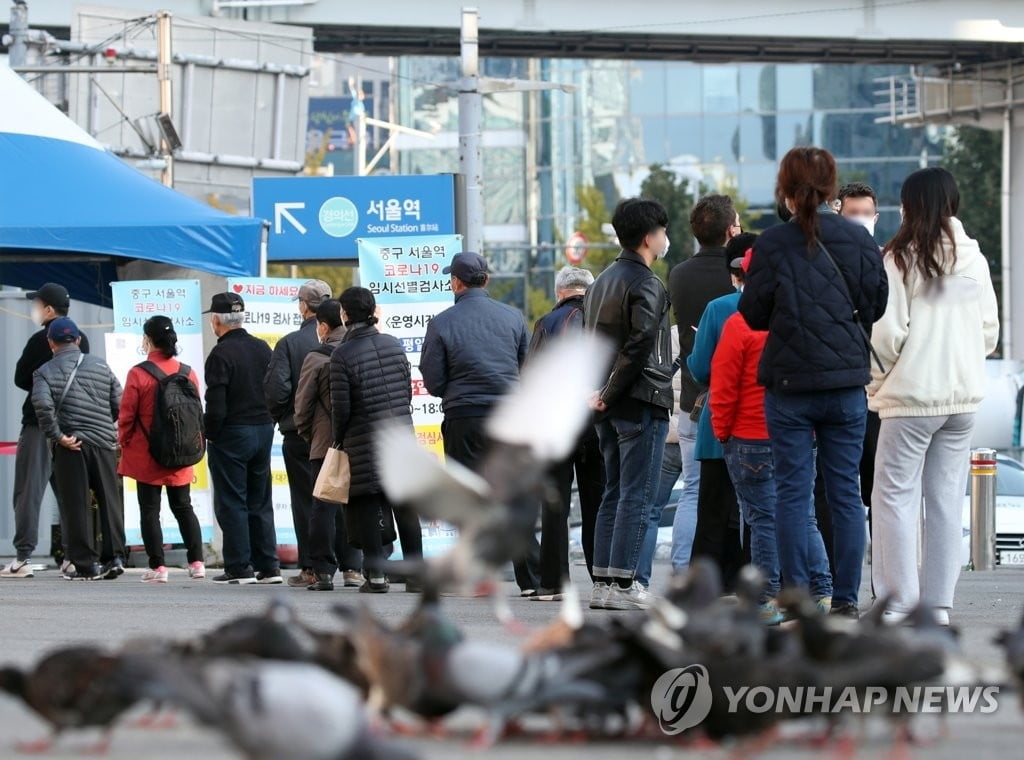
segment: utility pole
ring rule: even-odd
[[[172,61],[171,14],[167,11],[160,11],[157,15],[157,71],[159,87],[159,110],[169,121],[172,115],[172,83],[171,79]],[[160,147],[164,164],[161,174],[161,181],[165,186],[172,187],[174,182],[173,155],[172,149],[166,135],[162,135],[160,143]]]
[[[482,253],[484,216],[481,138],[483,115],[482,99],[484,94],[502,92],[516,92],[558,89],[567,93],[575,92],[576,86],[537,81],[480,77],[479,67],[479,14],[477,8],[462,8],[460,48],[461,60],[461,77],[458,84],[459,128],[459,166],[463,181],[463,206],[465,213],[464,250]]]
[[[10,9],[9,28],[9,47],[8,51],[10,68],[14,68],[27,65],[28,13],[27,5],[21,0],[16,0]]]

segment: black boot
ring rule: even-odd
[[[307,590],[314,591],[334,591],[333,573],[316,573],[315,576],[316,580],[314,582],[307,586]]]

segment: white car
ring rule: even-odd
[[[996,490],[996,547],[998,564],[1005,566],[1017,566],[1024,565],[1024,465],[1011,458],[999,455],[997,459]],[[962,552],[962,565],[967,566],[970,560],[971,516],[971,496],[970,481],[969,481],[964,503],[962,521],[963,529]]]

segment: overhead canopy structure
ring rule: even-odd
[[[110,153],[51,104],[7,66],[0,66],[0,191],[0,284],[33,288],[51,279],[67,286],[73,298],[87,302],[110,305],[110,282],[116,279],[116,263],[136,258],[226,276],[258,276],[263,221],[229,215],[155,182]]]

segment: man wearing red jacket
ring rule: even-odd
[[[750,527],[751,562],[765,575],[766,584],[761,597],[761,621],[768,625],[777,625],[784,620],[775,600],[780,588],[780,574],[775,525],[776,492],[772,454],[764,411],[765,388],[757,383],[758,366],[769,332],[752,330],[739,312],[727,318],[712,359],[709,404],[714,435],[722,443],[727,468],[735,489],[744,522]],[[831,596],[831,577],[823,543],[814,516],[813,503],[808,503],[808,541],[811,563],[811,591],[820,609],[826,612]],[[734,260],[730,267],[748,270],[753,249],[748,249],[742,261]]]

